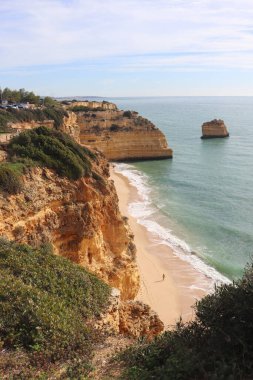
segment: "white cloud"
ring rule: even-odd
[[[121,69],[132,69],[141,67],[151,69],[173,67],[183,68],[187,66],[192,69],[210,67],[234,67],[251,69],[252,65],[253,27],[253,0],[173,0],[109,0],[105,1],[97,0],[11,0],[0,0],[0,69],[41,65],[49,65],[88,62],[94,61],[98,65],[101,59],[111,59],[111,62],[118,57],[125,57],[118,61]],[[143,56],[133,63],[133,55]],[[192,52],[200,54],[187,54]],[[207,55],[200,53],[212,53]]]

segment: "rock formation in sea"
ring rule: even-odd
[[[203,123],[202,126],[202,134],[201,138],[204,139],[217,138],[221,138],[228,137],[229,135],[227,128],[223,120],[219,119],[220,120],[215,119],[214,120],[207,122]]]

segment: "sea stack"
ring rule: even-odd
[[[229,136],[229,134],[227,130],[227,128],[223,120],[219,119],[220,120],[215,119],[214,120],[207,122],[203,123],[202,126],[202,134],[201,138],[203,139],[218,138],[224,138]]]

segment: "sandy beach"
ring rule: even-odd
[[[136,219],[131,216],[128,211],[128,205],[139,198],[137,189],[130,184],[127,178],[120,174],[116,173],[111,165],[111,178],[114,182],[118,194],[120,211],[123,215],[128,217],[130,226],[134,234],[134,239],[137,249],[137,262],[139,269],[141,280],[141,287],[136,299],[140,300],[150,305],[153,310],[157,312],[160,318],[165,323],[165,328],[169,328],[177,322],[181,316],[184,321],[192,320],[194,316],[193,304],[206,294],[210,288],[212,280],[191,266],[188,262],[184,261],[177,256],[169,246],[157,243],[150,232],[143,226],[138,223]]]

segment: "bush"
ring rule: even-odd
[[[0,270],[1,274],[0,291],[0,340],[4,348],[11,349],[23,349],[29,352],[35,352],[50,360],[56,360],[71,357],[78,353],[89,357],[93,335],[92,328],[87,325],[88,319],[94,319],[103,309],[106,305],[110,291],[108,286],[84,269],[61,257],[54,256],[47,247],[35,250],[28,246],[15,244],[1,239],[0,244]]]
[[[42,109],[21,109],[19,110],[10,108],[6,110],[0,110],[0,131],[5,131],[8,125],[8,123],[25,122],[37,121],[54,120],[54,125],[57,130],[62,125],[64,116],[68,115],[66,111],[61,107],[54,107],[50,106]]]
[[[121,357],[130,367],[127,371],[126,378],[139,379],[183,379],[187,380],[196,379],[252,379],[253,370],[253,266],[250,266],[241,280],[230,285],[224,285],[217,287],[214,293],[205,297],[196,304],[196,320],[188,324],[178,323],[175,330],[166,332],[150,344],[142,344],[125,352]]]
[[[91,175],[91,164],[90,159],[95,159],[96,156],[86,148],[83,148],[72,140],[69,136],[58,131],[52,130],[45,127],[40,127],[35,129],[24,132],[12,139],[8,146],[8,152],[11,158],[18,157],[25,159],[30,159],[41,165],[55,170],[59,175],[75,180],[83,176],[87,176]]]
[[[2,164],[1,166],[0,164],[0,187],[1,191],[3,191],[11,195],[12,194],[16,194],[22,191],[22,184],[20,180],[19,176],[12,168]]]
[[[119,130],[121,128],[116,124],[112,124],[110,128],[110,132],[111,131],[115,132]]]
[[[89,111],[94,112],[99,111],[103,111],[103,108],[101,107],[94,108],[86,106],[79,105],[81,106],[74,106],[70,108],[71,111],[76,112],[87,112]]]
[[[132,116],[132,112],[128,110],[129,111],[124,111],[123,113],[123,117],[131,118]]]

